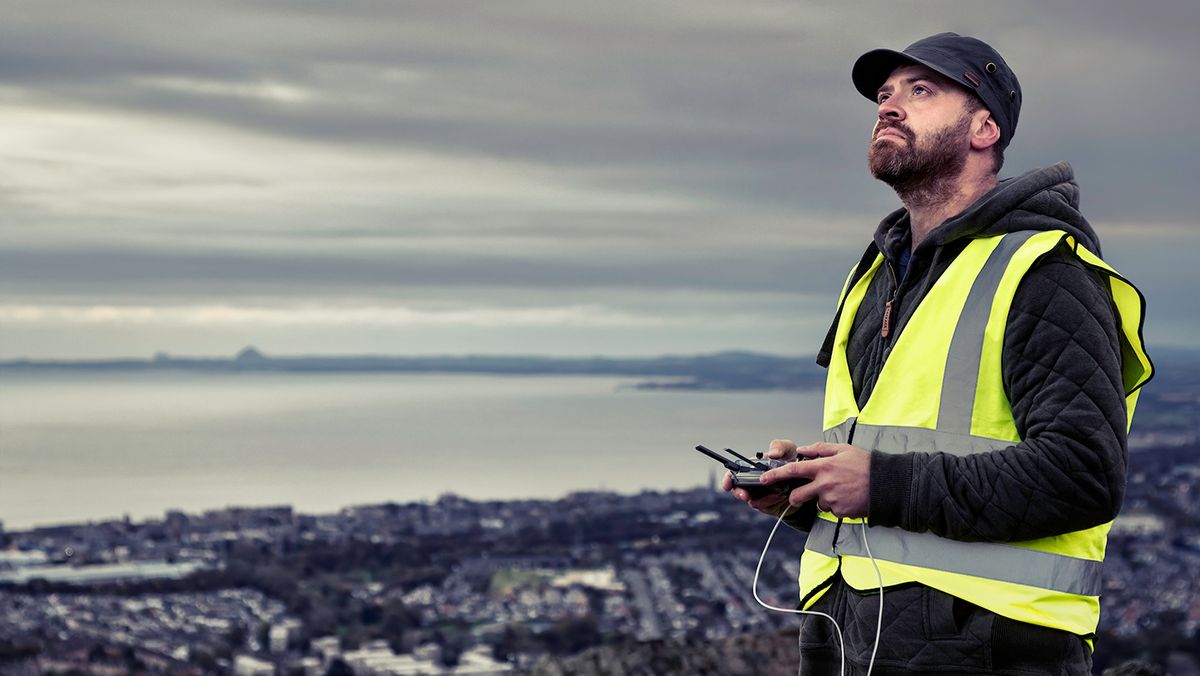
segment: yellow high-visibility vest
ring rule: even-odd
[[[1086,266],[1104,274],[1118,313],[1128,420],[1132,420],[1139,389],[1153,373],[1141,336],[1145,299],[1131,283],[1063,231],[1015,232],[971,241],[934,284],[894,343],[866,406],[858,409],[846,353],[851,326],[868,287],[884,260],[881,254],[857,281],[847,280],[840,302],[842,308],[827,376],[824,407],[824,439],[888,453],[937,452],[964,455],[1006,448],[1021,441],[1002,382],[1001,360],[1007,317],[1019,282],[1037,260],[1064,242]],[[1099,619],[1100,574],[1110,522],[1087,529],[1028,541],[1000,543],[965,542],[883,526],[870,526],[865,533],[885,585],[919,582],[1013,619],[1086,636],[1094,635]],[[837,517],[822,511],[811,530],[801,562],[800,587],[807,608],[820,597],[838,570],[850,587],[866,591],[878,588],[877,574],[862,544],[861,526],[837,528]],[[860,519],[844,519],[843,524],[858,523]]]

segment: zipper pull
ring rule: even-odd
[[[895,270],[890,262],[886,262],[886,267],[889,274],[892,286],[891,297],[886,303],[881,325],[881,338],[887,339],[890,333],[890,322],[893,306],[893,302],[897,299],[899,291],[899,282],[897,278]]]

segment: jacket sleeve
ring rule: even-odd
[[[1003,352],[1003,380],[1023,442],[1005,449],[959,457],[945,453],[871,454],[870,522],[967,541],[1021,541],[1083,529],[1109,521],[1117,514],[1124,496],[1126,461],[1126,409],[1121,371],[1121,354],[1113,303],[1097,276],[1072,256],[1053,254],[1023,277],[1010,310]]]

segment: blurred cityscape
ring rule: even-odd
[[[795,671],[795,616],[765,610],[750,595],[757,561],[773,522],[710,486],[690,490],[626,495],[605,492],[577,493],[558,500],[476,501],[449,494],[431,503],[366,505],[322,515],[298,514],[291,507],[231,508],[196,514],[169,511],[162,519],[66,525],[0,533],[0,674],[389,674],[790,673]],[[1159,673],[1200,674],[1200,381],[1179,368],[1159,377],[1143,396],[1130,452],[1127,498],[1110,536],[1096,658],[1096,673],[1135,660]],[[782,526],[765,559],[759,593],[770,604],[793,607],[803,533]]]

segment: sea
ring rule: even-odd
[[[91,373],[65,370],[5,375],[0,383],[0,521],[6,530],[124,518],[161,518],[168,509],[194,513],[233,506],[290,505],[302,513],[326,513],[365,503],[431,501],[450,493],[472,499],[557,498],[572,492],[666,490],[709,485],[724,469],[693,449],[697,444],[749,453],[764,449],[772,438],[791,438],[806,443],[820,438],[820,391],[705,391],[637,388],[640,379],[618,377],[377,373],[225,373],[172,371]]]

